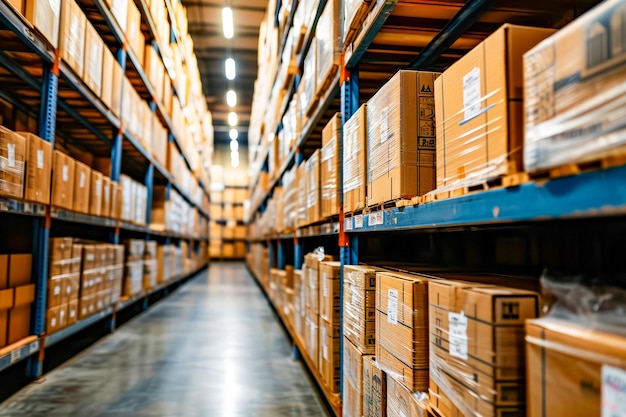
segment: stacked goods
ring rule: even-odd
[[[26,146],[26,166],[24,200],[37,203],[46,204],[50,204],[50,190],[52,159],[52,145],[35,135],[25,132],[19,132],[17,133],[25,138]],[[0,128],[0,138],[4,132]]]
[[[345,417],[359,417],[363,416],[363,408],[364,404],[363,393],[364,380],[363,375],[363,360],[368,356],[363,356],[359,350],[346,338],[344,338],[343,351],[343,376],[342,415]]]
[[[406,71],[400,71],[389,81],[368,101],[367,110],[368,154],[368,171],[367,179],[368,205],[375,205],[398,199],[420,196],[435,188],[435,152],[434,83],[438,73]]]
[[[393,378],[387,378],[386,383],[386,412],[388,417],[422,417],[425,415],[420,403],[416,399],[411,391]],[[448,414],[442,414],[448,417],[458,417]]]
[[[339,214],[339,179],[341,144],[341,115],[336,113],[323,130],[322,135],[321,164],[320,163],[321,179],[321,218],[327,218]]]
[[[319,292],[319,367],[322,380],[330,392],[339,392],[340,376],[340,330],[339,326],[340,306],[340,273],[341,269],[340,262],[332,261],[319,262],[319,279],[321,288]]]
[[[85,34],[87,19],[77,3],[73,0],[62,2],[61,10],[59,49],[60,56],[74,71],[77,75],[82,76],[84,64],[85,44]]]
[[[343,42],[344,46],[348,46],[348,44],[352,42],[359,32],[360,26],[362,24],[369,7],[370,1],[368,0],[346,0],[343,2],[344,8],[344,14],[343,31],[344,37]]]
[[[489,285],[447,280],[433,280],[429,282],[430,348],[430,405],[446,415],[525,416],[525,396],[524,323],[526,319],[537,317],[539,306],[538,294],[530,291]]]
[[[363,417],[384,417],[387,406],[387,381],[386,374],[380,368],[372,355],[363,355],[363,389],[362,393],[363,399]],[[410,414],[403,414],[408,416]]]
[[[296,225],[296,209],[298,202],[298,193],[296,181],[296,168],[295,166],[284,173],[282,181],[284,191],[283,194],[283,213],[284,229],[278,231],[281,232],[286,231],[288,232],[293,230]]]
[[[79,304],[79,291],[81,283],[82,245],[73,243],[73,238],[51,238],[50,243],[51,247],[50,251],[47,308],[47,321],[46,332],[50,334],[68,325],[72,324],[78,320]]]
[[[157,285],[158,277],[158,260],[157,241],[146,241],[145,244],[144,260],[143,273],[143,290],[148,291],[153,288]]]
[[[51,205],[61,208],[72,210],[74,191],[74,181],[75,161],[70,157],[59,151],[55,150],[53,154],[53,169],[52,192]]]
[[[24,181],[26,153],[26,140],[21,136],[1,126],[0,127],[0,195],[15,198],[22,198],[24,195]]]
[[[129,297],[141,293],[143,289],[144,263],[145,245],[146,241],[139,239],[130,239],[124,242],[126,250],[126,258],[123,295]]]
[[[297,198],[295,223],[295,227],[299,227],[304,226],[310,223],[308,216],[308,200],[307,185],[306,164],[302,162],[296,169],[296,180]],[[313,194],[313,201],[315,201],[315,194]]]
[[[320,173],[320,152],[318,148],[306,162],[305,167],[306,198],[307,220],[308,223],[314,223],[320,220]]]
[[[35,298],[35,284],[31,284],[32,254],[27,254],[0,255],[0,348],[15,343],[29,336],[31,325],[31,306]]]
[[[38,29],[38,30],[55,49],[58,48],[60,19],[61,11],[61,2],[49,0],[26,0],[25,15],[26,19]]]
[[[294,270],[294,329],[300,340],[304,340],[304,332],[306,316],[306,301],[305,297],[306,291],[305,287],[306,283],[305,276],[302,270]]]
[[[73,201],[72,210],[79,213],[88,214],[89,208],[91,185],[91,170],[88,165],[78,161],[75,161],[74,176],[74,182]]]
[[[316,60],[317,64],[316,71],[316,88],[318,96],[322,96],[327,92],[328,85],[338,69],[341,50],[341,0],[328,0],[320,16],[316,27],[317,55]]]
[[[348,213],[365,208],[366,202],[367,160],[367,107],[364,103],[350,119],[346,121],[343,127],[343,182],[344,204],[344,212]]]
[[[435,84],[435,97],[437,132],[437,190],[454,189],[479,183],[514,172],[520,171],[522,167],[523,121],[523,68],[522,55],[553,32],[555,30],[504,25],[445,71]]]
[[[524,152],[524,164],[527,171],[532,172],[550,169],[564,164],[594,161],[624,154],[625,133],[622,100],[626,82],[626,74],[623,69],[623,37],[619,34],[623,29],[622,17],[623,1],[611,0],[587,13],[539,44],[524,55],[525,125]]]
[[[129,177],[125,175],[120,175],[120,184],[122,189],[121,214],[121,220],[126,221],[140,225],[146,225],[147,188],[144,185],[140,184]]]

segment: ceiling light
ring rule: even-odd
[[[227,58],[225,61],[225,74],[227,79],[230,80],[234,80],[236,76],[236,67],[235,60],[232,58]]]
[[[227,92],[226,99],[227,103],[229,107],[235,107],[237,103],[237,96],[235,91],[234,90],[230,90]]]
[[[237,125],[238,119],[237,114],[234,112],[230,112],[228,115],[228,122],[231,127],[235,127]]]
[[[232,38],[234,34],[233,13],[231,7],[224,7],[222,11],[223,30],[225,38],[230,39]]]
[[[229,136],[231,140],[236,140],[238,137],[238,133],[237,129],[230,129],[229,134]]]
[[[232,167],[235,168],[239,167],[239,161],[237,158],[236,160],[232,159],[231,162]]]
[[[238,151],[238,141],[236,140],[231,140],[230,145],[231,152],[232,151]]]

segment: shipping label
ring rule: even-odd
[[[613,367],[605,364],[602,368],[602,412],[601,417],[626,417],[626,370]]]
[[[398,324],[398,293],[397,289],[388,289],[388,308],[387,321],[392,324]]]
[[[457,313],[449,312],[449,346],[450,344],[449,352],[451,356],[460,358],[466,360],[468,359],[468,355],[467,318],[463,312]]]

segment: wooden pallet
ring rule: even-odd
[[[530,178],[537,181],[544,180],[553,179],[576,175],[581,173],[599,170],[604,170],[624,165],[626,165],[626,150],[623,149],[613,154],[596,160],[567,164],[547,170],[540,171],[530,174]]]

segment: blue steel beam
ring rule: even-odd
[[[46,141],[51,143],[54,147],[54,142],[56,127],[56,120],[58,84],[58,76],[51,71],[50,66],[44,66],[42,96],[39,115],[38,135]]]
[[[152,199],[153,194],[154,178],[154,165],[149,163],[145,176],[145,185],[147,189],[147,193],[146,216],[146,221],[149,226],[151,223]]]

